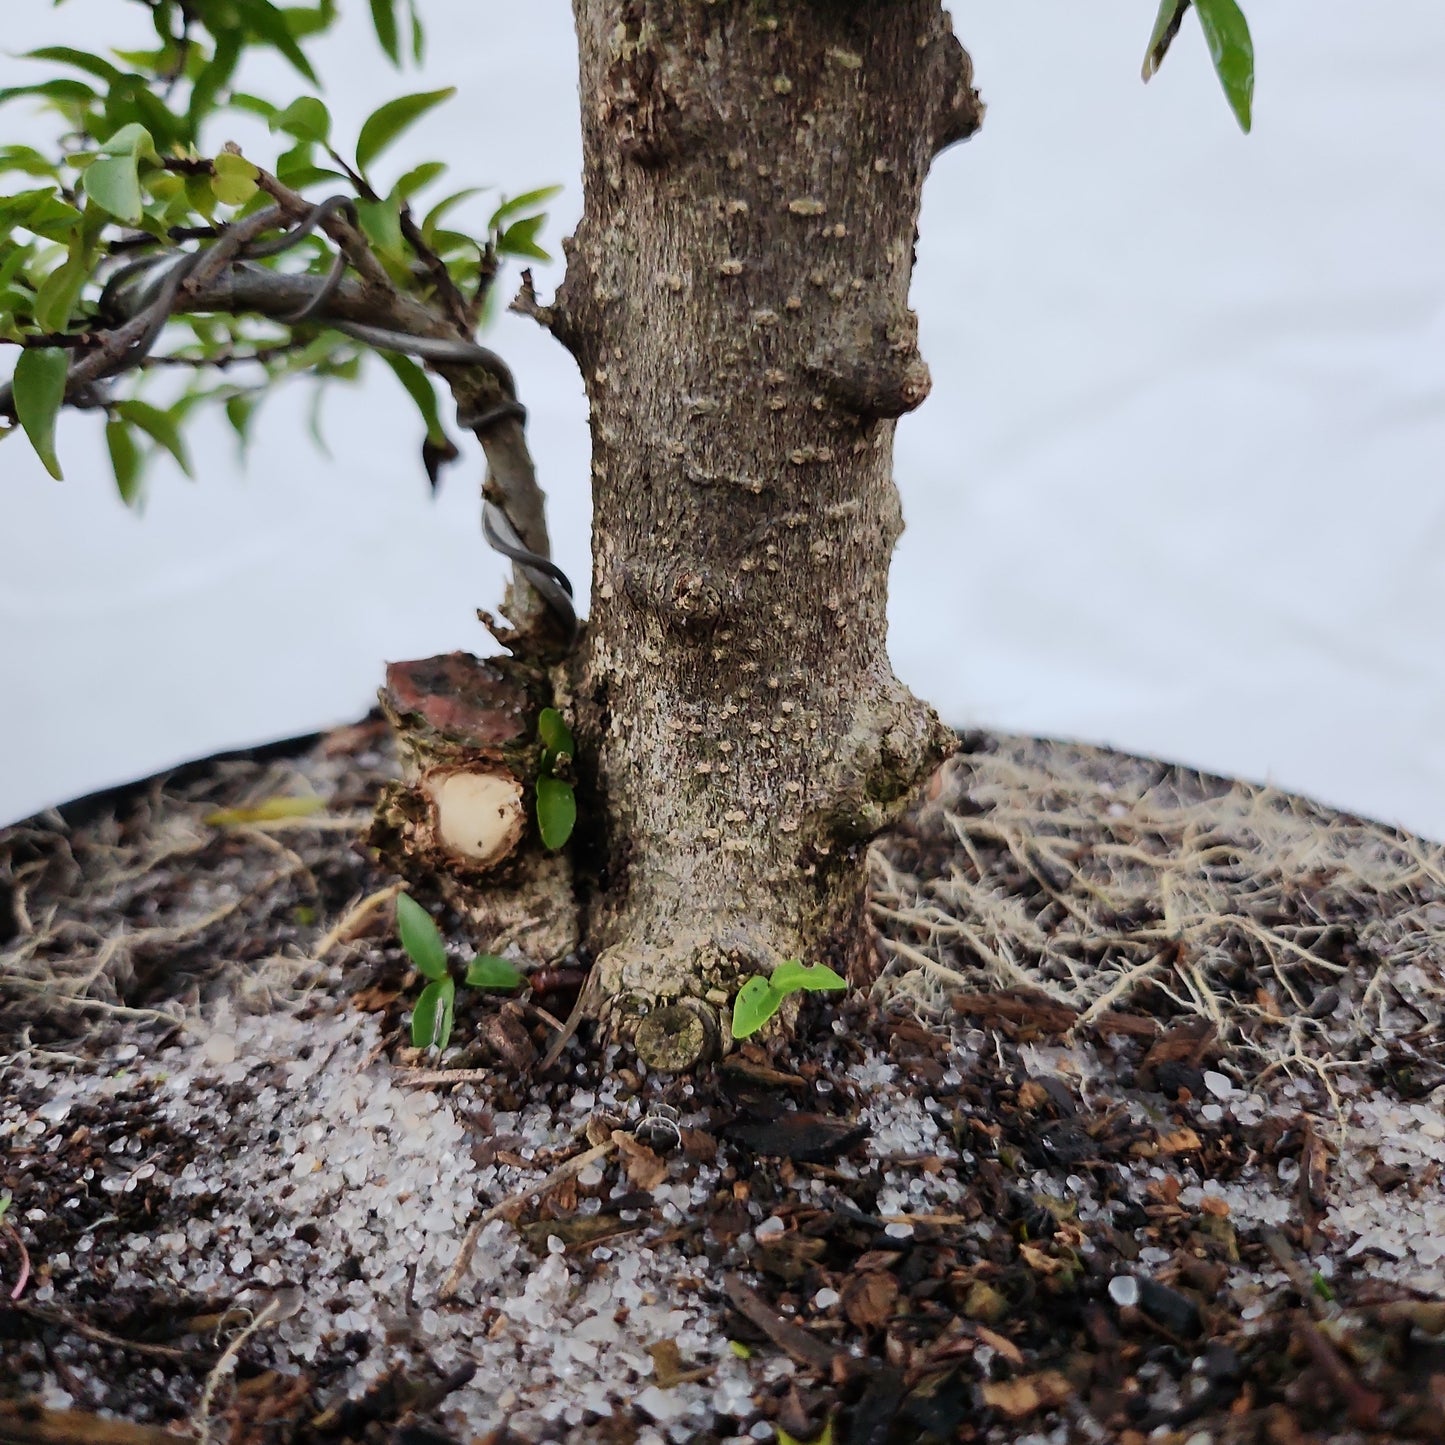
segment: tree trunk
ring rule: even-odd
[[[580,362],[592,412],[594,515],[592,618],[570,678],[593,874],[587,926],[610,1027],[657,1067],[685,1067],[714,1045],[739,982],[787,957],[843,963],[860,982],[869,972],[861,925],[866,844],[950,750],[949,733],[893,676],[886,652],[886,574],[903,521],[891,471],[895,418],[921,403],[930,386],[907,301],[922,183],[935,153],[976,130],[982,113],[967,60],[936,0],[575,0],[583,105],[585,208],[551,324]]]

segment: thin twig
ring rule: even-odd
[[[772,1342],[799,1362],[819,1370],[828,1371],[840,1352],[779,1315],[735,1273],[724,1275],[723,1284],[729,1300],[735,1310],[766,1335]]]
[[[589,974],[561,1032],[554,1038],[538,1069],[538,1073],[544,1073],[557,1062],[566,1046],[600,993],[600,978],[595,967]]]
[[[409,1086],[435,1086],[488,1081],[496,1078],[496,1070],[487,1068],[460,1068],[433,1070],[400,1070],[395,1077],[398,1083]]]
[[[181,1362],[199,1362],[210,1358],[200,1352],[177,1347],[131,1340],[102,1329],[58,1310],[46,1309],[29,1302],[22,1302],[17,1307],[22,1312],[96,1343],[124,1350],[135,1354]]]
[[[275,1319],[280,1312],[281,1302],[279,1297],[273,1297],[252,1320],[227,1346],[207,1376],[197,1407],[195,1421],[196,1445],[209,1445],[211,1434],[211,1411],[216,1389],[221,1381],[234,1367],[240,1349],[250,1337]]]
[[[438,1291],[438,1302],[447,1302],[459,1292],[474,1254],[481,1233],[486,1226],[510,1210],[536,1196],[546,1194],[593,1163],[605,1158],[616,1147],[615,1140],[609,1139],[575,1156],[555,1169],[539,1182],[527,1186],[487,1209],[470,1226],[452,1268]]]

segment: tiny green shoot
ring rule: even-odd
[[[575,791],[570,781],[558,775],[558,764],[569,764],[575,752],[574,737],[558,709],[549,707],[542,710],[538,720],[538,737],[542,747],[541,760],[535,790],[535,809],[538,826],[545,849],[554,852],[565,846],[575,826],[577,814]]]
[[[468,966],[464,981],[469,986],[487,990],[513,990],[522,983],[522,977],[518,969],[509,961],[495,954],[482,954],[474,958]]]
[[[398,933],[402,946],[417,971],[429,980],[419,996],[413,1012],[411,1031],[413,1047],[446,1049],[454,1023],[456,983],[450,972],[445,943],[436,924],[426,910],[406,893],[400,893],[395,901]],[[465,985],[487,991],[513,991],[523,983],[523,976],[513,963],[495,954],[479,954],[471,960],[462,979]]]
[[[794,958],[780,963],[769,978],[758,975],[750,978],[738,992],[733,1004],[731,1030],[734,1039],[746,1038],[755,1033],[776,1014],[786,997],[795,992],[836,991],[847,989],[846,981],[832,969],[824,965],[806,966]]]

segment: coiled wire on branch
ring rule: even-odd
[[[110,275],[100,297],[101,315],[116,320],[98,346],[84,352],[69,368],[65,398],[76,407],[106,406],[108,398],[99,384],[145,363],[188,289],[190,307],[197,310],[253,310],[283,325],[319,324],[373,348],[406,354],[441,368],[479,368],[488,374],[504,398],[500,404],[458,413],[458,424],[472,431],[486,447],[496,430],[508,422],[516,425],[527,476],[523,481],[489,478],[482,509],[482,532],[487,544],[508,560],[551,613],[570,650],[580,630],[570,580],[538,546],[547,546],[540,497],[520,429],[526,418],[510,369],[498,354],[470,340],[383,327],[336,313],[348,267],[346,252],[339,246],[325,277],[283,275],[245,264],[289,251],[334,218],[343,215],[355,226],[355,206],[348,197],[334,196],[315,204],[289,227],[281,205],[270,206],[230,225],[215,242],[192,251],[130,261]],[[8,383],[0,387],[0,415],[15,416],[13,389]],[[529,521],[511,516],[509,504],[527,509]],[[283,235],[261,242],[264,233],[283,228]],[[209,294],[226,277],[231,289]],[[290,298],[272,310],[264,302]],[[523,537],[524,529],[533,532],[533,547]]]

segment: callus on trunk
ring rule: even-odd
[[[577,948],[577,914],[570,862],[546,849],[536,821],[535,795],[544,756],[536,727],[550,690],[542,670],[511,658],[480,659],[458,652],[422,660],[390,664],[379,701],[392,728],[403,777],[387,787],[376,810],[368,842],[415,886],[441,892],[472,921],[478,948],[497,950],[508,944],[539,964],[560,958]]]

